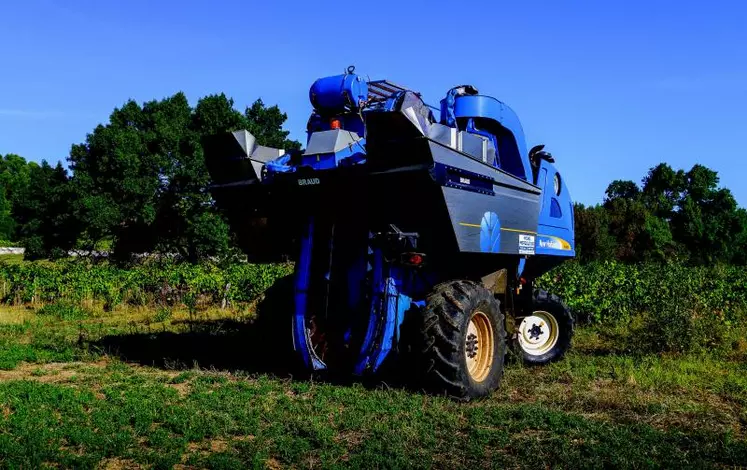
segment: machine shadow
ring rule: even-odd
[[[182,321],[185,331],[140,332],[106,336],[88,345],[91,350],[101,352],[126,362],[168,370],[185,370],[196,369],[220,371],[243,375],[267,374],[279,379],[308,380],[312,377],[305,369],[290,343],[290,328],[278,330],[259,320],[249,323],[230,320],[215,321]],[[386,388],[405,389],[415,392],[419,391],[404,379],[399,369],[391,367],[373,377],[353,377],[348,375],[313,374],[314,381],[343,386],[359,384],[368,389]]]
[[[280,376],[291,376],[293,370],[279,340],[274,342],[280,332],[264,331],[259,325],[230,320],[219,321],[188,321],[180,322],[185,331],[139,332],[107,336],[91,344],[91,348],[126,361],[148,366],[166,369],[186,369],[198,367],[202,369],[213,369],[225,371],[243,371],[247,373],[268,373]]]
[[[137,325],[132,333],[107,336],[91,344],[91,348],[122,359],[127,362],[167,369],[187,369],[196,367],[226,371],[241,371],[249,374],[266,373],[284,377],[294,376],[299,368],[292,349],[290,319],[290,310],[293,304],[293,286],[291,276],[278,280],[266,293],[263,300],[259,303],[257,317],[250,321],[243,321],[227,319],[217,320],[187,320],[171,323],[181,331],[138,331]]]
[[[123,361],[166,370],[187,370],[195,368],[251,375],[266,374],[282,379],[308,380],[311,376],[293,349],[291,334],[290,310],[293,304],[293,279],[289,277],[278,281],[268,290],[258,306],[258,316],[252,321],[224,320],[186,320],[172,323],[182,331],[138,331],[138,327],[131,333],[105,336],[88,344],[90,350],[118,358]],[[348,375],[333,376],[328,374],[314,374],[314,381],[338,385],[351,385],[356,383],[370,389],[385,388],[411,389],[410,385],[401,376],[399,369],[390,366],[382,373],[370,378],[355,378]]]

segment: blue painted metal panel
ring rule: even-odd
[[[321,154],[302,156],[300,166],[307,166],[320,170],[336,168],[338,166],[358,163],[364,160],[366,156],[365,151],[365,138],[351,146],[342,149],[335,153]]]
[[[394,277],[390,277],[385,280],[386,290],[383,317],[384,326],[380,341],[372,355],[373,372],[375,372],[381,365],[393,348],[397,339],[399,338],[399,330],[403,320],[406,311],[410,308],[411,298],[399,292],[398,282]]]
[[[308,298],[308,293],[310,285],[311,257],[313,245],[314,219],[311,216],[305,225],[301,240],[301,252],[296,266],[295,279],[295,306],[293,320],[293,341],[295,350],[299,353],[307,367],[317,370],[326,368],[326,365],[320,360],[316,356],[313,352],[307,332],[305,320]]]
[[[500,101],[492,97],[481,95],[466,95],[457,97],[454,104],[454,117],[459,118],[468,118],[477,117],[490,119],[498,123],[513,135],[514,145],[504,145],[504,142],[500,142],[497,148],[502,164],[508,165],[512,149],[515,153],[514,157],[522,164],[524,180],[532,173],[528,157],[524,132],[518,117],[512,109]],[[512,174],[517,172],[511,169]]]
[[[542,160],[537,185],[543,188],[542,196],[543,200],[538,221],[538,233],[535,244],[535,251],[537,255],[565,256],[570,257],[575,256],[575,244],[574,235],[572,201],[569,190],[565,185],[563,178],[559,176],[559,195],[556,191],[555,179],[558,172],[554,165],[546,160]]]
[[[362,375],[370,365],[371,357],[371,352],[375,346],[376,335],[380,318],[385,289],[384,276],[384,263],[383,254],[380,249],[375,249],[373,255],[372,280],[371,284],[372,290],[371,303],[369,309],[369,320],[365,338],[362,344],[359,357],[354,369],[354,373],[358,375]]]
[[[373,269],[374,289],[370,309],[368,329],[354,373],[360,376],[366,372],[376,372],[394,348],[399,340],[400,336],[400,328],[407,312],[412,304],[412,298],[404,293],[405,287],[403,280],[405,273],[402,269],[384,265],[383,253],[377,249],[374,253],[374,265]]]

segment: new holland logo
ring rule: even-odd
[[[320,179],[318,178],[302,178],[298,180],[298,185],[302,186],[313,185],[319,185],[320,183]]]
[[[569,243],[561,238],[549,236],[540,236],[538,241],[541,248],[553,249],[558,250],[562,250],[566,251],[571,249]]]

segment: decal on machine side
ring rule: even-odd
[[[299,186],[318,185],[320,184],[320,179],[318,178],[302,178],[298,179],[298,184]]]
[[[519,236],[519,254],[533,255],[535,252],[535,235],[521,234]]]
[[[538,245],[540,248],[551,249],[566,251],[570,251],[571,247],[570,243],[558,237],[553,236],[549,235],[538,235]]]

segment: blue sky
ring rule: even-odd
[[[260,97],[268,104],[277,104],[290,115],[286,127],[301,141],[309,111],[308,88],[317,77],[339,73],[349,64],[372,79],[386,78],[422,92],[428,102],[436,103],[450,86],[469,83],[509,104],[521,118],[529,145],[543,142],[554,155],[575,199],[584,203],[600,202],[607,184],[614,179],[640,180],[649,168],[664,160],[679,169],[702,163],[718,171],[723,185],[731,189],[742,207],[747,206],[747,152],[742,141],[747,135],[747,1],[565,1],[405,2],[344,2],[218,1],[205,2],[132,0],[127,2],[26,0],[1,2],[0,11],[0,154],[15,152],[30,159],[65,160],[72,143],[82,142],[97,123],[106,122],[112,109],[131,98],[142,102],[184,91],[193,103],[206,94],[225,91],[242,108]]]

